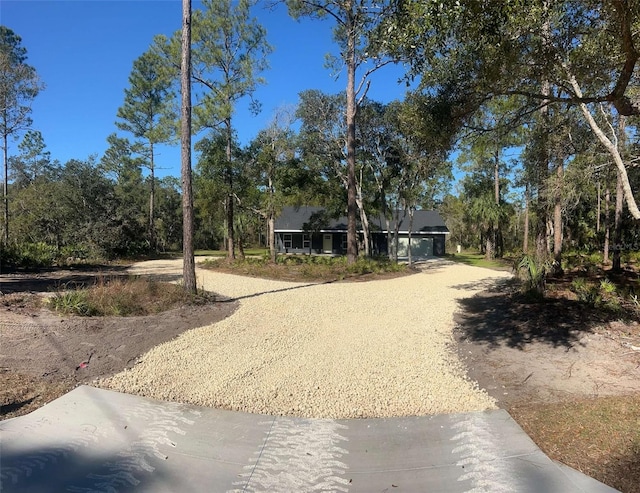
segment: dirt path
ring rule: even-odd
[[[508,287],[504,290],[487,290],[461,302],[461,309],[456,315],[456,338],[458,342],[458,354],[467,366],[470,377],[475,380],[496,399],[500,407],[508,409],[516,406],[576,399],[640,393],[640,325],[636,322],[624,323],[595,309],[591,309],[577,302],[551,299],[536,303],[526,303]]]
[[[70,390],[80,383],[91,383],[97,378],[107,377],[134,365],[138,358],[158,344],[169,341],[187,330],[211,324],[224,319],[236,310],[238,303],[224,302],[207,305],[182,307],[155,315],[140,317],[85,317],[61,316],[43,307],[36,307],[37,298],[45,296],[61,286],[73,284],[84,285],[94,282],[97,277],[128,274],[121,268],[110,269],[106,267],[89,271],[67,270],[31,274],[1,275],[0,280],[0,291],[4,293],[0,298],[0,403],[2,407],[2,419],[29,412]],[[155,277],[170,280],[178,278],[176,273],[158,272]]]

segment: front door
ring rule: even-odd
[[[323,253],[332,253],[333,248],[332,250],[333,243],[332,238],[332,234],[323,234]]]

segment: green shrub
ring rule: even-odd
[[[530,255],[525,255],[516,260],[514,268],[517,276],[523,283],[523,290],[525,294],[539,298],[543,297],[546,289],[546,278],[550,265],[548,261],[541,261]]]
[[[621,310],[625,296],[619,294],[616,285],[608,279],[604,279],[599,282],[589,282],[583,278],[577,278],[572,281],[570,289],[577,295],[579,301],[593,307],[606,309],[607,311],[617,312]]]
[[[200,264],[203,268],[219,269],[245,275],[260,277],[291,280],[318,281],[334,280],[356,275],[377,274],[388,272],[402,272],[407,269],[406,265],[393,262],[386,258],[358,258],[355,264],[348,265],[346,257],[342,256],[336,257],[317,255],[278,255],[275,266],[266,258],[248,258],[242,262],[238,260],[231,262],[224,260],[205,261]]]
[[[577,294],[578,294],[586,292],[588,289],[587,281],[583,278],[579,277],[574,279],[571,283],[570,290]]]
[[[53,266],[57,258],[57,251],[55,247],[42,242],[36,243],[23,243],[14,245],[10,245],[2,249],[2,260],[4,265],[9,265],[15,267],[31,269],[43,267],[48,267]]]
[[[593,266],[598,266],[602,264],[604,260],[603,253],[599,251],[595,252],[592,252],[587,255],[584,260],[589,264]]]
[[[98,314],[98,310],[90,302],[86,291],[83,290],[79,291],[69,291],[58,293],[49,300],[50,307],[56,311],[63,314],[73,314],[83,316],[92,316]]]
[[[87,245],[66,245],[59,249],[52,245],[42,242],[35,243],[19,243],[0,248],[0,261],[3,266],[10,266],[15,268],[34,269],[56,266],[65,266],[83,263],[100,261],[104,259],[96,250]]]
[[[90,257],[90,252],[89,248],[84,245],[66,245],[61,248],[59,255],[61,261],[72,263],[87,261]]]
[[[627,263],[635,264],[640,263],[640,251],[627,251],[623,256],[624,261]]]

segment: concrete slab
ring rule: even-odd
[[[614,490],[578,472],[549,460],[505,411],[409,418],[350,420],[310,419],[245,414],[159,401],[83,386],[26,416],[0,422],[0,490],[6,493],[95,492],[316,492],[461,492],[583,492],[606,493]]]

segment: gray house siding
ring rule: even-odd
[[[443,234],[428,234],[412,233],[412,256],[417,257],[444,256],[445,252],[446,236]],[[373,250],[374,254],[386,255],[389,250],[386,231],[385,233],[372,233]],[[399,247],[399,256],[403,257],[407,256],[406,246],[403,248],[401,244]],[[399,242],[406,240],[408,244],[408,233],[398,234]]]
[[[336,219],[323,217],[321,208],[313,207],[285,207],[276,222],[276,245],[279,253],[292,254],[323,254],[342,255],[346,254],[346,217]],[[446,235],[450,233],[437,211],[415,211],[411,236],[411,251],[413,257],[444,256]],[[384,256],[389,252],[385,218],[381,217],[370,217],[372,244],[372,253]],[[398,220],[399,256],[405,258],[408,254],[408,230],[409,218],[404,216]],[[396,228],[395,218],[390,224],[391,230]]]
[[[279,253],[298,254],[330,254],[339,255],[347,253],[344,245],[346,242],[346,233],[339,233],[335,232],[321,233],[281,232],[276,232],[276,245]],[[330,235],[331,237],[329,248],[325,248],[325,235]]]

